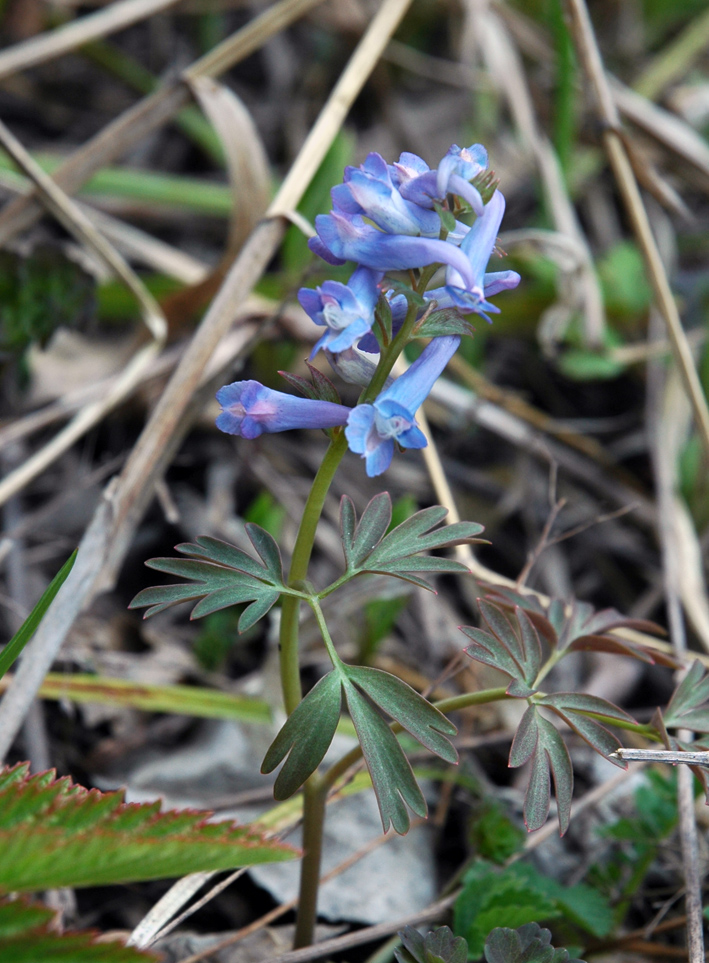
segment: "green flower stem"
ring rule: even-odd
[[[324,617],[324,614],[317,598],[312,596],[308,601],[314,613],[320,629],[323,640],[333,665],[336,669],[343,665],[342,661],[337,653]]]
[[[303,859],[301,863],[300,887],[295,940],[295,948],[312,944],[316,917],[326,798],[330,783],[314,773],[304,785]],[[347,447],[344,430],[335,433],[316,475],[304,509],[292,556],[288,584],[296,589],[306,579],[317,527],[329,488]],[[286,595],[282,600],[280,639],[280,663],[281,681],[286,712],[290,715],[302,699],[298,653],[298,640],[300,599]],[[381,352],[378,366],[371,382],[360,397],[360,403],[368,403],[374,400],[382,389],[398,357],[410,339],[416,321],[417,307],[411,303],[402,328],[389,346]],[[323,633],[323,639],[335,666],[340,662],[331,640],[317,598],[312,597],[310,601]],[[420,273],[418,291],[425,291],[437,268],[433,266]]]
[[[303,788],[303,847],[304,853],[302,861],[294,947],[296,949],[313,944],[317,909],[327,789],[320,777],[315,772],[306,782]]]
[[[347,448],[347,442],[342,430],[331,442],[315,478],[305,506],[293,552],[289,576],[289,585],[296,585],[306,578],[317,527],[325,500],[336,471]],[[280,633],[280,659],[281,681],[286,712],[290,715],[302,699],[298,654],[298,635],[300,602],[298,598],[288,596],[283,598]]]

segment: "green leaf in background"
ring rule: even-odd
[[[124,946],[121,942],[103,939],[98,941],[96,931],[59,931],[55,921],[56,913],[41,904],[19,899],[15,900],[0,900],[0,962],[5,963],[80,963],[143,963],[157,963],[158,957],[153,953]]]
[[[530,832],[541,828],[547,820],[550,804],[550,773],[554,776],[560,832],[563,836],[569,825],[571,802],[573,790],[573,772],[569,753],[559,733],[552,723],[542,717],[535,705],[529,705],[516,731],[510,751],[509,767],[516,768],[531,760],[531,773],[525,798],[523,812],[525,824]]]
[[[508,618],[501,608],[480,598],[477,602],[487,630],[463,625],[460,630],[473,641],[464,651],[473,659],[495,668],[509,676],[511,680],[506,693],[512,697],[526,698],[535,692],[535,681],[542,662],[541,644],[534,625],[523,609],[516,605],[514,611],[514,623]]]
[[[551,931],[541,928],[536,922],[530,922],[515,930],[505,927],[500,927],[493,930],[486,941],[484,949],[486,963],[585,963],[578,959],[570,959],[568,951],[560,948],[556,949],[551,946]]]
[[[74,785],[69,778],[56,779],[52,771],[30,777],[27,763],[0,772],[0,893],[29,892],[66,886],[77,887],[114,884],[178,876],[200,871],[214,871],[294,858],[298,852],[286,845],[267,839],[247,826],[206,822],[206,813],[169,811],[160,814],[160,804],[125,804],[123,792],[104,793]]]
[[[523,851],[527,836],[526,832],[510,818],[500,802],[491,798],[484,801],[479,812],[475,813],[469,833],[470,842],[479,856],[496,864],[502,864],[514,855]]]
[[[246,523],[246,531],[262,562],[258,561],[235,546],[211,537],[198,537],[195,543],[186,543],[176,546],[176,550],[191,557],[187,559],[161,558],[148,560],[145,564],[150,568],[191,580],[187,583],[153,587],[142,590],[130,603],[129,608],[147,607],[146,618],[184,601],[197,601],[190,618],[195,619],[232,605],[248,601],[252,602],[239,617],[238,630],[243,633],[266,614],[278,599],[281,593],[290,591],[284,584],[281,558],[277,544],[269,533],[253,523]]]
[[[426,802],[417,783],[410,765],[397,739],[376,708],[348,679],[343,685],[349,712],[353,722],[372,781],[380,811],[384,832],[388,831],[390,824],[398,834],[403,835],[411,828],[407,805],[417,816],[424,817],[427,812]]]
[[[337,669],[322,677],[290,715],[268,750],[261,766],[261,773],[271,773],[284,759],[288,757],[274,784],[274,799],[279,800],[287,799],[296,792],[316,769],[324,757],[334,737],[340,715],[342,699],[341,678]]]
[[[453,929],[456,934],[465,938],[469,942],[469,959],[478,959],[483,955],[486,938],[492,929],[505,925],[515,927],[538,920],[552,920],[562,916],[562,910],[546,895],[520,875],[515,864],[501,871],[480,860],[476,860],[464,878],[462,891],[455,904]]]
[[[262,491],[252,500],[244,514],[244,520],[258,525],[264,529],[275,539],[279,539],[287,513],[285,508],[276,501],[268,491]]]
[[[75,562],[77,551],[75,550],[59,571],[45,591],[21,627],[4,648],[0,654],[0,679],[6,673],[8,669],[17,658],[36,630],[45,613],[69,574]]]
[[[468,940],[471,958],[482,956],[483,942],[490,930],[507,922],[511,926],[519,926],[541,920],[563,919],[583,932],[596,938],[603,938],[611,932],[614,924],[613,910],[608,900],[592,887],[582,884],[568,886],[542,873],[532,865],[525,862],[517,862],[503,868],[492,866],[483,860],[476,860],[464,878],[464,887],[456,903],[454,913],[454,931]]]

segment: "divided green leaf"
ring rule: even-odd
[[[120,942],[96,939],[100,935],[95,931],[59,931],[54,921],[55,913],[43,905],[20,899],[16,900],[0,900],[0,959],[17,963],[49,963],[95,963],[99,960],[103,963],[149,963],[159,958],[152,953],[125,946]]]
[[[634,719],[618,707],[604,699],[581,693],[557,692],[538,700],[537,704],[551,710],[557,715],[595,750],[606,757],[612,763],[620,768],[627,769],[627,764],[617,758],[611,758],[611,754],[621,747],[620,741],[593,716],[600,716],[623,723],[635,723]]]
[[[76,887],[122,883],[177,876],[199,871],[213,871],[295,858],[295,849],[267,839],[247,826],[206,822],[207,813],[176,811],[160,812],[160,804],[125,804],[123,792],[103,793],[72,784],[69,778],[56,779],[53,771],[30,777],[28,764],[0,771],[0,893],[35,891],[66,886]]]
[[[372,702],[351,681],[347,680],[342,683],[347,704],[373,784],[385,832],[392,826],[397,834],[404,835],[411,826],[407,806],[418,816],[423,817],[428,813],[426,803],[407,758],[395,736]]]
[[[446,516],[448,510],[438,505],[418,512],[386,534],[391,518],[391,502],[388,493],[382,493],[371,500],[358,523],[353,503],[346,495],[341,500],[341,527],[343,547],[348,572],[351,576],[365,571],[391,575],[433,591],[432,586],[420,577],[421,573],[457,573],[469,571],[461,562],[440,557],[420,557],[419,553],[452,546],[464,542],[478,542],[477,536],[484,528],[477,523],[461,522],[436,529]]]
[[[457,728],[437,709],[405,682],[391,674],[376,668],[348,666],[346,672],[348,678],[380,708],[395,720],[425,747],[449,763],[458,764],[458,754],[448,737],[457,734]]]
[[[554,779],[561,836],[565,833],[569,825],[571,802],[573,790],[573,772],[569,753],[559,733],[552,723],[542,717],[535,705],[531,705],[526,711],[515,734],[509,756],[509,767],[516,768],[531,760],[530,779],[525,797],[523,813],[525,824],[530,832],[541,828],[547,820],[550,804],[550,772]]]
[[[191,619],[200,618],[213,612],[239,603],[252,602],[242,613],[238,623],[240,633],[251,627],[270,610],[286,587],[284,583],[281,557],[277,544],[269,533],[255,524],[246,523],[247,533],[261,561],[257,560],[237,547],[218,539],[206,536],[198,537],[194,543],[184,543],[176,546],[176,550],[189,558],[159,558],[148,560],[145,564],[150,568],[190,580],[186,583],[150,587],[139,592],[130,604],[129,608],[147,607],[146,618],[163,611],[171,606],[187,601],[197,601],[191,613]]]
[[[288,756],[274,786],[274,798],[282,801],[294,794],[317,768],[324,757],[333,739],[339,719],[342,699],[340,674],[334,669],[319,681],[291,714],[268,750],[261,766],[261,772],[266,774],[271,772]]]
[[[517,605],[514,610],[514,623],[500,607],[479,598],[478,603],[482,617],[487,629],[464,626],[460,629],[473,642],[464,650],[471,658],[497,669],[512,678],[506,693],[512,697],[527,698],[535,692],[535,681],[542,663],[542,653],[540,641],[535,627],[525,611]]]
[[[696,660],[677,687],[663,715],[663,719],[665,726],[673,728],[683,728],[690,729],[700,732],[709,732],[709,677],[699,660]]]

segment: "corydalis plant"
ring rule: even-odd
[[[464,651],[473,659],[498,670],[511,679],[505,691],[508,697],[526,700],[528,704],[512,742],[508,764],[514,768],[530,762],[530,776],[523,809],[525,824],[530,831],[540,828],[546,821],[550,806],[551,776],[554,781],[561,835],[568,829],[573,791],[573,771],[568,747],[552,719],[563,723],[592,748],[621,769],[628,765],[613,755],[622,745],[607,725],[641,727],[629,714],[605,699],[577,692],[544,692],[541,687],[545,677],[561,659],[576,651],[602,651],[632,656],[642,661],[677,665],[674,660],[656,650],[609,635],[610,629],[629,628],[649,632],[662,632],[662,628],[648,621],[625,618],[614,610],[595,612],[589,604],[576,602],[569,604],[554,598],[546,609],[536,597],[491,586],[487,598],[478,599],[482,627],[463,626],[462,631],[472,642]]]
[[[368,476],[378,476],[388,469],[396,449],[421,449],[428,443],[415,417],[464,336],[472,333],[469,317],[498,312],[489,297],[519,284],[515,271],[487,273],[505,206],[481,144],[462,150],[454,144],[435,170],[408,152],[391,166],[379,154],[370,154],[360,168],[347,168],[342,184],[332,190],[333,211],[316,219],[317,234],[309,246],[328,263],[356,262],[347,284],[328,280],[315,289],[302,288],[297,297],[322,332],[312,354],[322,348],[336,371],[363,389],[355,406],[343,405],[334,384],[311,367],[311,381],[289,374],[285,379],[306,397],[275,391],[254,381],[240,381],[219,389],[219,429],[250,440],[263,434],[299,428],[323,428],[331,439],[304,508],[287,578],[283,575],[278,548],[254,525],[247,530],[261,561],[217,540],[202,538],[178,550],[189,558],[153,560],[154,568],[186,578],[187,584],[146,589],[132,604],[149,606],[149,615],[179,601],[194,600],[193,618],[230,604],[250,602],[241,617],[240,629],[255,623],[281,598],[280,659],[282,689],[288,720],[266,755],[262,768],[266,773],[283,764],[275,784],[276,797],[284,798],[304,786],[304,855],[296,945],[312,941],[326,795],[341,773],[337,764],[321,776],[318,770],[346,704],[374,787],[384,826],[402,833],[409,829],[409,810],[425,815],[426,804],[392,726],[400,726],[448,763],[458,758],[450,739],[457,731],[441,712],[396,677],[375,669],[344,664],[332,642],[320,601],[350,579],[372,571],[429,587],[422,574],[467,571],[458,561],[420,554],[476,537],[482,526],[466,522],[439,529],[446,512],[440,506],[423,510],[390,532],[391,504],[386,493],[372,500],[358,521],[350,499],[342,501],[341,522],[346,569],[339,579],[319,592],[306,579],[317,526],[331,482],[348,448],[363,459]],[[298,658],[299,603],[306,602],[315,615],[332,668],[303,699]],[[419,339],[429,341],[408,371],[392,381],[391,371],[407,345]],[[409,285],[386,272],[404,272]],[[439,269],[446,283],[432,287]],[[470,226],[461,219],[465,213],[475,218]]]

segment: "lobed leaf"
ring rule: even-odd
[[[531,705],[526,711],[514,737],[510,752],[509,765],[514,769],[531,759],[531,773],[524,804],[524,822],[530,832],[539,829],[546,822],[550,805],[550,773],[554,779],[561,836],[565,833],[569,823],[571,802],[573,790],[573,771],[568,751],[556,727],[541,715],[535,705]]]
[[[392,510],[391,501],[388,493],[384,492],[379,494],[370,500],[354,530],[349,544],[345,542],[345,529],[343,521],[343,542],[348,568],[354,569],[359,568],[385,535],[391,521]],[[353,503],[347,496],[343,496],[341,503],[347,522],[351,526],[350,519],[357,519]]]
[[[27,765],[0,772],[0,778],[0,893],[25,892],[67,886],[75,887],[133,882],[291,859],[298,855],[291,847],[269,840],[247,826],[206,822],[207,813],[170,811],[160,814],[158,804],[125,804],[123,792],[103,793],[74,785],[69,778],[56,779],[54,771],[30,777]]]
[[[288,798],[296,792],[317,768],[324,757],[333,739],[340,716],[342,698],[340,674],[333,669],[317,683],[291,714],[269,748],[261,766],[261,772],[266,774],[271,772],[287,757],[286,761],[274,784],[274,798],[280,801]]]
[[[103,963],[153,963],[159,958],[151,952],[138,950],[113,940],[97,939],[100,935],[97,931],[58,931],[54,912],[43,905],[22,899],[12,900],[0,900],[0,959],[13,963],[93,963],[99,960]]]
[[[348,678],[378,706],[404,728],[425,747],[449,763],[458,764],[458,754],[448,737],[457,734],[457,729],[441,712],[401,679],[382,670],[367,667],[347,666],[346,671]]]
[[[464,626],[460,629],[473,643],[464,650],[470,657],[497,669],[510,677],[511,681],[507,689],[507,694],[514,697],[527,698],[535,692],[535,682],[542,663],[541,645],[534,625],[523,609],[518,606],[513,610],[516,624],[512,623],[503,610],[489,602],[479,599],[478,604],[487,629]]]
[[[343,684],[348,709],[358,737],[371,778],[380,811],[385,834],[391,825],[398,834],[404,835],[410,827],[407,805],[417,815],[423,817],[427,814],[426,802],[413,774],[410,764],[395,736],[375,707],[357,687],[347,679]]]

